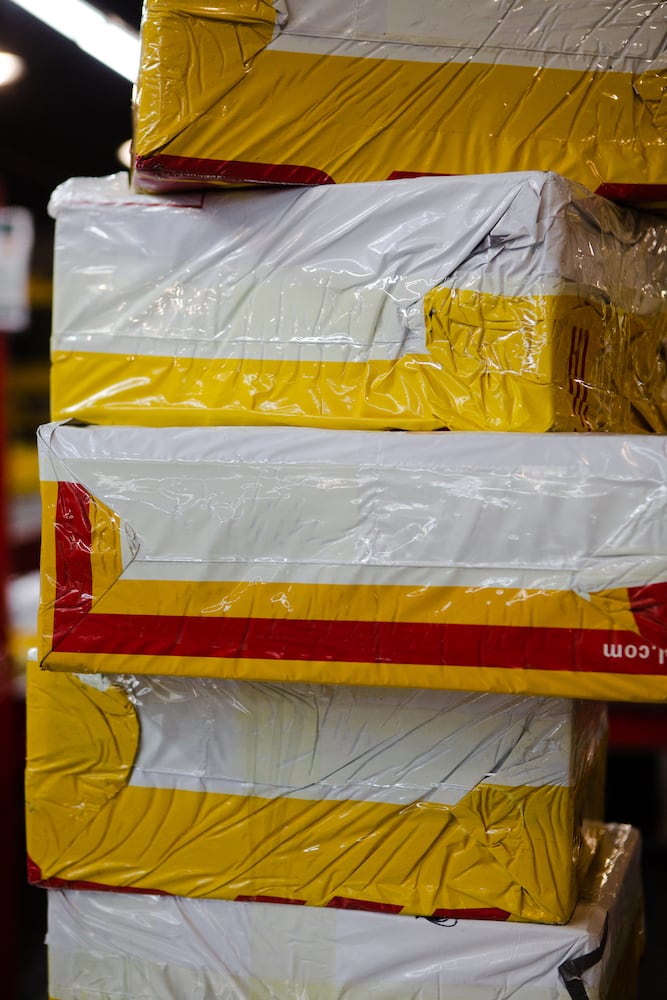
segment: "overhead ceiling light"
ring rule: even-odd
[[[0,51],[0,86],[5,86],[14,82],[22,76],[25,68],[24,60],[16,54],[6,51]]]
[[[136,80],[139,62],[139,34],[83,0],[13,0],[13,2],[74,42],[86,52],[132,82]]]

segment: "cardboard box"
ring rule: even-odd
[[[667,432],[667,373],[663,345],[667,340],[667,264],[660,250],[667,241],[667,223],[657,217],[621,209],[554,174],[524,173],[460,178],[433,178],[311,189],[220,192],[159,199],[130,192],[126,175],[68,181],[54,193],[49,207],[56,220],[51,387],[52,418],[136,425],[280,424],[360,429]]]
[[[345,432],[297,428],[112,428],[51,424],[39,430],[43,509],[39,659],[47,669],[85,672],[183,674],[262,680],[479,690],[615,700],[663,701],[667,695],[667,459],[664,436]]]
[[[307,0],[235,0],[197,5],[181,0],[145,0],[142,33],[142,52],[136,101],[134,147],[136,180],[143,188],[168,189],[189,183],[243,183],[316,184],[378,180],[415,174],[471,174],[532,169],[553,170],[602,193],[648,201],[665,198],[667,155],[664,109],[666,80],[663,11],[658,1],[610,6],[599,1],[560,0],[556,3],[479,0],[463,6],[456,0],[420,0],[409,4],[388,0],[321,0],[315,5]]]
[[[33,666],[28,691],[27,839],[33,880],[50,885],[94,885],[173,894],[434,916],[565,922],[577,899],[577,885],[590,857],[581,845],[581,818],[598,815],[604,779],[606,716],[602,704],[563,699],[357,687],[285,685],[163,677],[88,678],[46,673]]]
[[[416,1000],[492,1000],[505,995],[517,1000],[573,1000],[632,1000],[637,997],[638,965],[643,940],[639,833],[626,826],[608,826],[597,830],[598,848],[585,890],[571,921],[566,926],[450,920],[437,923],[383,914],[106,893],[49,891],[49,934],[50,995],[55,1000],[80,1000],[89,988],[98,1000],[190,1000],[200,996],[228,1000],[269,995],[282,1000],[304,995],[324,1000],[391,1000],[408,995]]]

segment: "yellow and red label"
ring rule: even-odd
[[[506,783],[491,774],[467,787],[455,782],[445,791],[414,779],[408,742],[397,796],[390,785],[381,796],[376,782],[363,780],[355,769],[353,781],[330,781],[323,762],[324,779],[308,788],[261,786],[252,759],[246,775],[226,783],[207,754],[204,770],[198,753],[191,786],[177,784],[189,772],[170,740],[166,758],[158,757],[159,780],[155,781],[155,751],[147,774],[139,762],[149,710],[117,686],[92,686],[69,674],[48,674],[31,665],[28,696],[27,833],[31,880],[52,887],[121,889],[131,891],[447,917],[565,922],[575,906],[577,879],[589,859],[581,845],[580,822],[586,811],[586,784],[592,759],[603,750],[596,736],[583,735],[563,705],[563,723],[548,725],[551,750],[558,743],[563,767],[543,769],[538,758],[525,767],[531,781]],[[303,746],[298,726],[271,735],[272,754],[289,759]],[[518,728],[517,764],[543,736],[533,735],[528,716]],[[202,707],[182,698],[179,705],[197,723]],[[463,759],[466,734],[454,729],[458,743],[450,761]],[[424,742],[416,759],[419,779],[430,751]],[[385,729],[373,753],[381,755]],[[236,753],[245,761],[243,740]],[[354,726],[347,723],[352,747]]]
[[[660,345],[667,336],[667,312],[641,318],[579,295],[506,296],[445,287],[433,289],[425,298],[426,354],[409,353],[390,361],[344,362],[225,356],[224,344],[214,357],[202,357],[201,345],[193,338],[186,356],[155,355],[143,350],[139,336],[134,354],[87,350],[53,350],[51,370],[51,406],[53,420],[76,419],[102,424],[203,426],[217,424],[320,426],[337,429],[481,430],[531,432],[559,431],[666,432],[667,426]]]
[[[528,20],[517,36],[502,36],[503,17],[479,4],[480,23],[490,16],[488,37],[465,38],[470,24],[455,25],[457,10],[422,4],[405,25],[390,25],[400,12],[400,4],[376,3],[370,12],[341,15],[339,4],[323,5],[248,3],[243,0],[201,8],[181,0],[149,0],[145,12],[134,146],[136,182],[145,189],[171,189],[190,184],[301,184],[344,183],[428,174],[479,174],[533,169],[555,171],[607,196],[649,204],[664,203],[667,189],[667,159],[663,108],[667,89],[665,72],[653,59],[658,26],[648,18],[640,25],[596,25],[594,7],[587,26],[581,24],[581,9],[563,3],[547,26],[540,5],[523,4]],[[586,46],[589,37],[599,41],[598,48]]]
[[[523,692],[616,700],[660,701],[667,699],[667,582],[580,595],[572,591],[541,592],[522,588],[398,586],[284,582],[123,579],[118,521],[78,483],[43,485],[45,527],[42,560],[41,660],[48,669],[63,670],[152,673],[260,679]]]

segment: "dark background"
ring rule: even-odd
[[[12,51],[24,58],[26,65],[25,75],[11,86],[0,89],[0,177],[4,183],[4,203],[25,205],[41,215],[55,186],[69,177],[79,175],[102,175],[119,169],[115,149],[131,135],[131,83],[85,53],[75,45],[8,0],[0,0],[0,48]],[[141,16],[141,0],[103,0],[95,5],[138,30]]]
[[[0,0],[0,48],[20,55],[26,63],[24,75],[12,85],[0,88],[0,204],[24,206],[32,210],[35,230],[32,272],[42,290],[41,301],[37,301],[30,329],[8,341],[10,360],[37,363],[48,359],[50,316],[46,303],[52,270],[53,224],[47,213],[48,199],[56,186],[72,176],[102,176],[123,169],[116,155],[117,147],[132,136],[132,84],[9,0]],[[94,5],[139,32],[142,0],[100,0]],[[22,370],[14,370],[16,386],[30,382],[30,393],[34,398],[35,426],[42,422],[45,416],[38,376],[33,368],[29,381]],[[25,434],[24,400],[12,408]],[[9,396],[11,405],[12,387],[10,370]]]

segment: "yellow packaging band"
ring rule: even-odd
[[[660,373],[660,344],[667,339],[667,312],[653,321],[635,320],[643,329],[637,340],[636,360],[647,372],[641,383],[632,368],[622,371],[621,356],[607,350],[607,330],[628,324],[618,315],[608,326],[597,305],[567,296],[550,299],[516,300],[447,290],[447,303],[441,295],[439,312],[429,314],[433,327],[440,326],[439,337],[431,337],[429,355],[408,355],[398,361],[349,364],[247,360],[188,358],[58,351],[52,352],[51,393],[53,420],[76,418],[95,423],[170,425],[176,412],[183,427],[224,424],[267,425],[276,424],[346,428],[433,430],[441,428],[464,430],[667,432],[666,409]]]
[[[603,714],[599,705],[502,696],[336,688],[332,690],[153,678],[123,682],[126,687],[91,685],[68,674],[51,674],[29,669],[29,745],[27,775],[28,848],[34,878],[46,884],[94,885],[202,897],[284,902],[409,914],[557,922],[568,920],[575,902],[582,816],[588,815],[590,779],[604,755]]]
[[[667,374],[662,348],[667,339],[667,311],[663,297],[667,268],[659,249],[667,238],[666,224],[656,217],[621,210],[552,174],[526,173],[484,177],[442,178],[313,189],[221,192],[162,200],[129,191],[126,175],[68,181],[53,194],[49,209],[56,219],[56,239],[51,384],[52,417],[118,425],[294,425],[354,429],[666,432]]]
[[[422,1000],[490,1000],[504,994],[528,1000],[565,999],[581,984],[588,998],[631,998],[636,992],[643,939],[639,832],[627,826],[590,824],[586,838],[593,841],[594,856],[573,916],[567,926],[535,925],[469,920],[432,922],[382,914],[169,897],[59,890],[49,890],[48,937],[50,992],[61,1000],[78,1000],[90,996],[100,1000],[124,1000],[128,997],[258,997],[267,994],[281,1000],[303,995],[324,1000],[366,1000],[370,996],[386,999],[416,995]]]
[[[344,10],[333,0],[313,6],[302,1],[198,4],[185,0],[147,0],[142,30],[142,52],[135,116],[135,175],[143,189],[176,189],[184,184],[254,183],[303,184],[368,181],[415,174],[472,174],[532,169],[553,170],[596,191],[651,202],[665,201],[667,152],[664,110],[667,80],[659,61],[663,27],[658,6],[630,24],[621,13],[613,26],[592,6],[585,9],[569,0],[557,4],[546,25],[541,4],[531,1],[509,12],[479,0],[464,18],[460,4],[422,0],[417,8],[381,0]]]
[[[205,900],[52,889],[49,893],[48,927],[50,993],[61,1000],[78,1000],[89,993],[98,1000],[127,1000],[128,996],[159,1000],[164,997],[228,996],[235,998],[311,996],[323,1000],[364,1000],[368,997],[418,996],[420,1000],[457,1000],[508,995],[527,1000],[566,999],[577,986],[577,971],[588,998],[631,998],[636,992],[643,938],[639,832],[628,826],[589,824],[586,837],[594,842],[594,856],[572,919],[565,927],[470,920],[435,922],[369,913]]]
[[[503,691],[623,700],[662,701],[667,695],[666,578],[665,457],[659,436],[569,435],[394,434],[277,428],[90,428],[55,424],[40,429],[43,514],[39,659],[47,669],[86,672],[183,674],[267,680]]]

